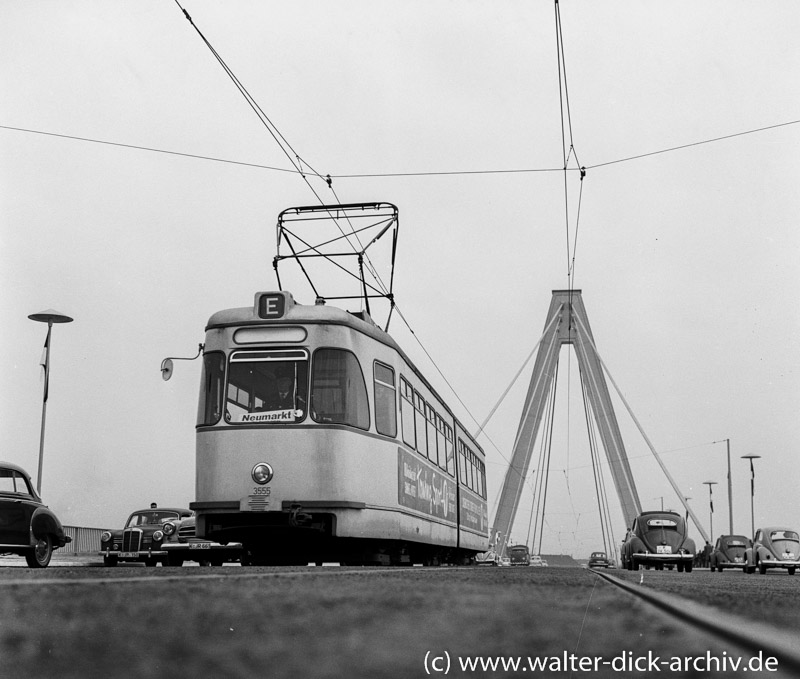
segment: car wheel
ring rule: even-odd
[[[27,565],[32,568],[42,568],[47,567],[50,562],[53,553],[52,540],[50,534],[46,534],[38,538],[33,551],[25,555]]]
[[[765,575],[767,571],[766,565],[762,562],[760,560],[757,564],[759,571],[760,575]]]
[[[792,566],[794,567],[790,567],[787,569],[789,575],[794,575],[796,571],[796,567]]]
[[[163,565],[171,567],[182,567],[184,562],[184,558],[182,556],[170,555],[165,558]]]
[[[156,567],[158,564],[158,559],[154,558],[146,558],[144,562],[146,567]]]
[[[678,563],[677,566],[677,571],[680,573],[684,571],[684,564],[682,563]]]
[[[687,573],[691,573],[693,568],[693,564],[691,562],[687,562],[685,565],[684,570]]]
[[[113,567],[117,566],[118,562],[118,557],[115,555],[108,555],[103,557],[104,566]]]

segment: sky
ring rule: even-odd
[[[553,289],[580,289],[599,353],[621,393],[701,521],[728,532],[726,442],[730,440],[734,533],[750,533],[750,471],[742,455],[755,454],[754,523],[798,527],[800,313],[796,300],[800,271],[800,152],[800,8],[796,2],[717,1],[656,3],[562,0],[559,13],[564,56],[560,88],[554,2],[441,0],[268,2],[184,0],[195,24],[291,146],[317,173],[331,175],[340,202],[387,201],[399,207],[400,225],[394,293],[406,323],[395,317],[389,330],[472,432],[488,416],[542,334]],[[68,526],[119,527],[131,511],[149,504],[187,506],[194,496],[194,432],[200,361],[177,361],[172,379],[164,383],[159,368],[164,357],[194,357],[212,312],[251,304],[256,291],[274,289],[275,224],[280,211],[317,200],[236,88],[175,2],[4,2],[0,29],[0,276],[2,328],[2,457],[37,473],[42,406],[42,348],[47,328],[27,315],[52,308],[75,319],[53,329],[42,490],[45,501]],[[575,357],[565,348],[561,356],[542,552],[583,556],[603,546]],[[493,508],[507,467],[530,375],[531,361],[485,428],[489,505]],[[679,508],[679,502],[618,395],[612,394],[643,509]],[[511,537],[530,540],[531,494],[525,491]],[[608,498],[617,543],[625,524],[616,497]],[[561,124],[567,97],[569,162],[565,174]],[[336,202],[324,181],[308,181],[330,202]],[[292,290],[300,303],[314,300],[299,282]],[[713,516],[706,481],[715,481]]]

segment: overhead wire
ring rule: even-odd
[[[297,167],[287,168],[231,159],[114,141],[15,126],[0,124],[0,129],[53,137],[88,143],[97,144],[206,161],[221,163],[290,174],[301,174]],[[564,166],[551,168],[529,168],[396,172],[370,172],[330,174],[331,179],[418,177],[541,173],[564,173]],[[576,173],[632,161],[712,143],[763,132],[788,126],[800,124],[800,119],[785,122],[666,148],[594,164],[588,164],[581,168],[567,168],[567,172]]]
[[[186,9],[182,7],[178,0],[174,0],[176,4],[238,90],[289,161],[300,175],[321,205],[326,203],[308,179],[307,174],[312,174],[325,183],[332,192],[338,205],[342,205],[332,185],[332,179],[329,174],[323,177],[309,162],[301,157],[269,117],[195,23]],[[380,276],[370,260],[348,216],[344,216],[361,250],[357,250],[344,231],[336,218],[331,215],[332,219],[352,250],[367,260],[367,268],[385,295],[388,291]],[[318,295],[306,272],[306,277],[317,297]]]

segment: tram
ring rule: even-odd
[[[488,518],[484,452],[396,342],[364,312],[349,312],[321,301],[310,306],[297,303],[289,291],[258,291],[251,306],[220,311],[210,317],[206,329],[196,435],[196,499],[191,505],[197,516],[197,535],[219,543],[242,542],[246,563],[264,565],[323,563],[402,565],[470,562],[476,553],[488,550]]]

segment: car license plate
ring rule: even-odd
[[[138,558],[139,555],[138,552],[120,552],[119,555],[120,558]]]
[[[667,545],[657,545],[657,553],[660,554],[670,554],[672,553],[671,546]]]
[[[734,558],[735,563],[736,562],[739,563],[743,562],[743,558],[739,556],[738,556]]]
[[[189,547],[191,549],[189,550],[200,549],[210,549],[210,543],[191,543]]]
[[[795,556],[793,552],[788,552],[788,551],[783,554],[783,558],[789,560],[794,559],[794,555]]]

